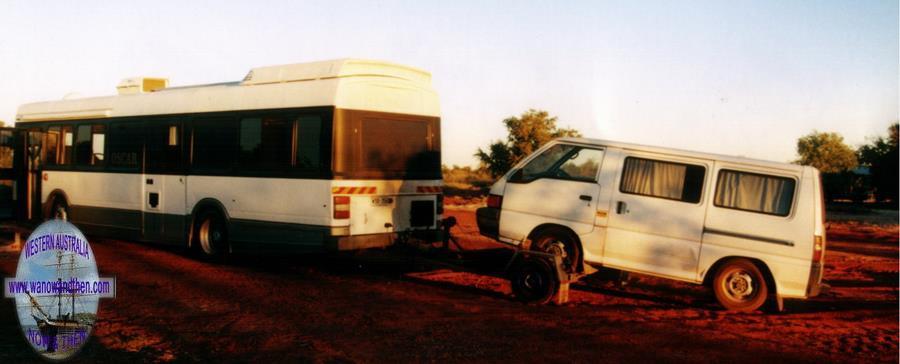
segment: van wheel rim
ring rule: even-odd
[[[728,296],[737,301],[746,301],[753,297],[755,290],[754,288],[755,282],[750,273],[742,270],[730,273],[725,280],[725,291],[728,295]]]

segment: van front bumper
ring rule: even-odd
[[[495,239],[499,239],[499,227],[500,209],[491,207],[483,207],[476,210],[477,224],[481,235]]]

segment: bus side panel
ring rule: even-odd
[[[209,176],[187,176],[187,211],[191,212],[199,201],[206,199],[212,199],[221,203],[231,223],[230,240],[236,245],[250,245],[268,243],[288,245],[313,246],[322,246],[322,240],[332,225],[332,205],[330,191],[331,181],[324,180]]]
[[[50,193],[56,190],[63,191],[68,198],[70,220],[79,226],[86,225],[88,230],[98,232],[102,231],[121,236],[124,231],[128,237],[140,237],[142,223],[141,216],[141,194],[143,183],[140,174],[63,171],[45,170],[41,194],[41,202],[46,205],[53,201],[48,201]]]

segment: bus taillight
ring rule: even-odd
[[[350,219],[350,196],[333,196],[333,219]]]

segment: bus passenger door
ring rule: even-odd
[[[14,156],[14,128],[0,128],[0,220],[5,219],[9,219],[14,217],[14,206],[15,200],[13,186],[15,179],[13,166]]]
[[[145,153],[143,181],[143,221],[144,239],[153,242],[172,244],[182,243],[185,236],[185,192],[186,180],[181,163],[182,141],[181,122],[171,120],[169,121],[152,121],[147,123],[145,127]]]
[[[42,152],[42,144],[44,132],[39,129],[32,129],[27,131],[21,141],[24,146],[24,151],[23,155],[16,158],[21,158],[21,162],[25,172],[24,176],[20,175],[20,182],[15,185],[22,190],[17,191],[21,199],[19,205],[22,209],[20,216],[27,220],[39,220],[43,219],[41,205],[41,188],[43,157]]]

